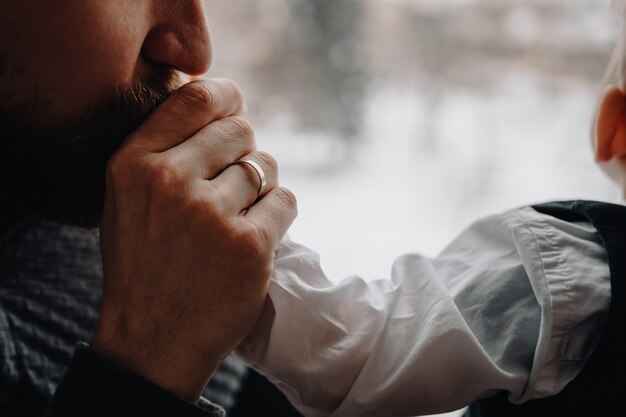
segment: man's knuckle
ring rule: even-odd
[[[255,155],[259,160],[260,162],[275,171],[278,169],[278,163],[274,156],[266,152],[262,151],[259,151],[255,153]]]
[[[292,209],[297,209],[298,203],[297,198],[293,192],[288,189],[281,187],[274,189],[274,195],[286,206]]]
[[[207,189],[203,192],[198,194],[198,198],[202,201],[203,206],[206,213],[210,213],[215,220],[218,220],[222,217],[219,215],[224,207],[224,202],[225,200],[222,194],[217,187],[213,187],[210,185],[206,185]]]
[[[178,90],[177,97],[180,103],[187,109],[195,111],[206,111],[214,108],[219,100],[219,95],[216,90],[200,83],[193,83],[185,86]]]
[[[221,82],[227,87],[233,90],[234,91],[239,92],[241,91],[237,83],[233,80],[229,78],[220,78],[219,81]]]
[[[145,174],[150,185],[158,191],[172,191],[173,188],[179,188],[182,177],[180,171],[180,167],[174,162],[168,159],[159,159],[145,164]]]
[[[186,196],[181,203],[181,210],[189,221],[194,222],[201,218],[203,219],[207,217],[212,211],[213,207],[208,199],[196,194],[191,194]]]
[[[254,129],[249,121],[241,117],[237,116],[234,116],[229,118],[225,122],[227,125],[227,130],[232,133],[234,137],[242,138],[248,140],[254,139]]]
[[[129,165],[126,160],[121,154],[117,153],[112,156],[109,160],[107,164],[107,173],[111,178],[116,179],[125,177],[128,170]]]
[[[265,257],[266,249],[265,240],[260,230],[249,223],[248,225],[241,225],[236,228],[231,236],[236,246],[241,250],[245,257],[252,259],[257,259]]]
[[[109,184],[119,191],[124,190],[128,192],[133,188],[140,184],[140,179],[137,173],[140,172],[137,168],[138,168],[137,158],[133,158],[121,152],[117,152],[108,160],[106,168],[106,178],[107,184]]]

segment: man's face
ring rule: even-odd
[[[10,193],[3,196],[6,204],[66,222],[83,225],[94,225],[99,219],[104,191],[104,170],[107,160],[125,137],[173,90],[185,81],[181,74],[199,75],[207,71],[211,61],[211,46],[202,3],[198,0],[0,0],[0,185]]]

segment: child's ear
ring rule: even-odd
[[[601,162],[606,162],[616,158],[626,157],[626,93],[619,88],[612,86],[606,89],[600,103],[596,121],[595,132],[595,147],[596,159]]]

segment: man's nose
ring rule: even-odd
[[[210,35],[202,0],[180,1],[171,2],[167,0],[162,2],[154,2],[161,7],[155,7],[156,23],[147,35],[142,48],[142,53],[147,62],[156,64],[165,65],[190,75],[201,75],[208,71],[212,58],[212,49]]]

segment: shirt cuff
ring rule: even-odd
[[[86,343],[79,343],[68,368],[44,417],[102,416],[131,417],[224,417],[225,413],[221,407],[215,405],[202,397],[197,406],[180,398],[173,393],[112,362],[89,348]]]

